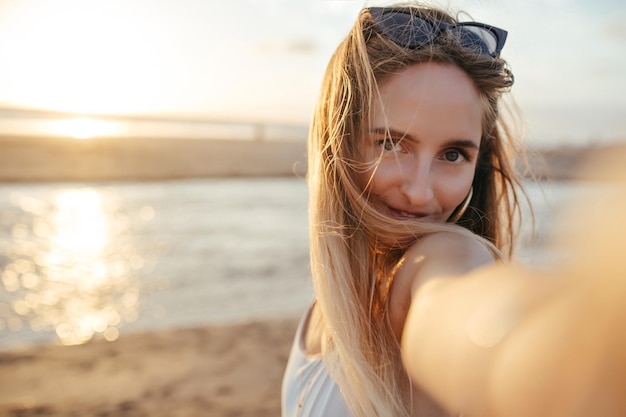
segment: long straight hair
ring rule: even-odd
[[[344,41],[338,46],[327,67],[311,125],[308,144],[309,221],[311,268],[317,304],[325,331],[322,348],[327,367],[343,392],[346,401],[354,416],[407,416],[413,413],[410,382],[402,366],[399,345],[386,319],[386,303],[395,270],[404,251],[421,236],[441,230],[449,230],[474,236],[483,241],[496,256],[512,252],[516,217],[520,212],[516,187],[520,185],[507,152],[515,138],[504,122],[499,104],[501,95],[511,87],[514,79],[504,60],[481,55],[462,47],[454,36],[440,36],[427,46],[411,50],[400,47],[377,30],[368,11],[364,9]],[[364,170],[361,149],[373,102],[378,99],[378,84],[408,67],[423,62],[435,62],[459,67],[472,79],[479,93],[483,108],[482,135],[470,207],[455,224],[425,224],[418,221],[398,221],[379,212],[368,203],[368,190],[359,180],[359,172]],[[428,8],[415,8],[437,20],[453,22],[453,18],[444,12]]]

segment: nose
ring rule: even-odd
[[[411,206],[419,207],[427,204],[433,199],[434,195],[430,165],[431,164],[425,163],[414,164],[414,167],[406,172],[401,187],[401,191]]]

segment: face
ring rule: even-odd
[[[368,187],[370,201],[382,212],[399,219],[420,219],[436,222],[445,222],[466,197],[472,185],[481,138],[482,126],[482,107],[478,93],[471,80],[463,71],[454,66],[435,63],[419,63],[411,66],[379,84],[381,100],[374,105],[370,127],[363,141],[364,146],[363,155],[370,169],[360,177],[364,187]]]

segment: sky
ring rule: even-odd
[[[335,47],[344,38],[361,7],[390,3],[377,0],[0,0],[0,108],[23,107],[88,114],[149,115],[304,124],[310,119],[324,70]],[[502,56],[509,62],[515,76],[512,94],[525,122],[528,142],[540,144],[573,144],[626,139],[626,3],[622,0],[432,0],[428,2],[469,14],[473,20],[489,23],[510,31]]]

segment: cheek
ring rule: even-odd
[[[439,185],[438,200],[444,212],[451,212],[465,200],[471,188],[474,176],[474,170],[473,168],[463,174],[451,178]]]
[[[376,168],[369,171],[364,175],[369,183],[369,189],[373,195],[380,196],[394,189],[402,180],[401,169],[397,163],[387,163],[390,161],[381,161]]]

